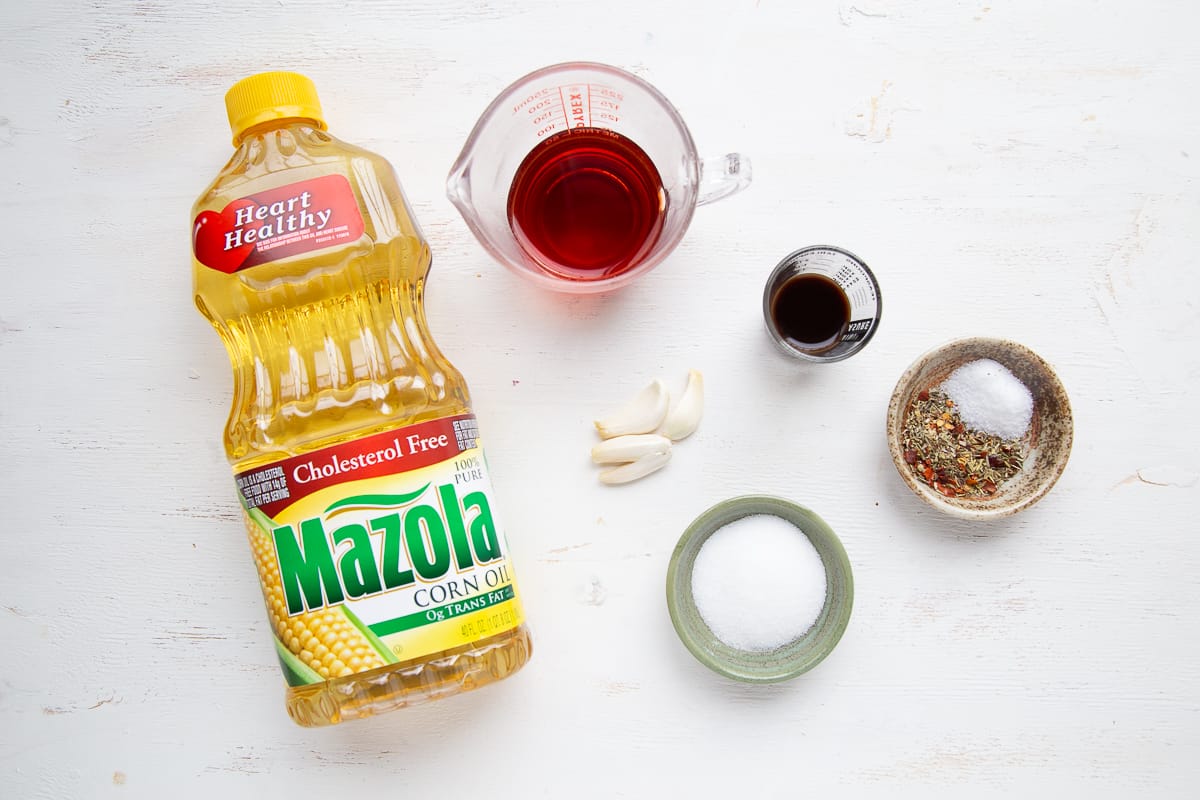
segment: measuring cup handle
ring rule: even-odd
[[[737,153],[730,153],[717,157],[701,160],[697,204],[701,205],[713,202],[731,195],[747,187],[752,179],[752,170],[750,160],[744,155]]]

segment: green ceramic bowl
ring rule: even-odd
[[[667,603],[672,622],[682,642],[699,661],[719,674],[747,683],[770,683],[788,680],[812,669],[834,649],[846,629],[853,605],[853,581],[851,567],[843,546],[830,527],[814,511],[773,496],[751,495],[723,501],[704,512],[684,532],[671,556],[666,583]],[[827,589],[824,606],[811,628],[799,638],[774,650],[762,652],[741,650],[725,644],[714,634],[701,617],[693,598],[691,582],[695,559],[705,541],[717,530],[740,518],[756,514],[772,514],[793,523],[805,533],[821,557],[825,569]]]

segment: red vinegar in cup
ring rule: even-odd
[[[507,205],[509,224],[520,246],[542,268],[558,276],[577,281],[599,280],[618,275],[635,265],[654,247],[663,225],[667,202],[660,174],[645,152],[631,140],[608,129],[584,127],[558,133],[535,147],[520,164],[511,185]]]

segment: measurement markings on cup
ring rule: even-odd
[[[536,116],[532,117],[532,123],[536,126],[541,126],[548,125],[551,126],[544,131],[539,130],[539,135],[551,131],[556,130],[559,124],[565,122],[565,117],[560,107],[552,107],[545,109],[541,109],[537,111]]]
[[[567,122],[565,112],[562,106],[560,89],[556,87],[551,87],[539,91],[517,107],[528,106],[527,110],[529,121],[536,129],[536,136],[540,138],[553,134],[567,127]]]

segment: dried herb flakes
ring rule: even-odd
[[[905,422],[903,437],[904,459],[917,478],[947,497],[985,497],[995,494],[1000,484],[1022,470],[1025,456],[1021,443],[967,428],[962,422],[952,400],[937,389],[920,392],[910,407]]]

